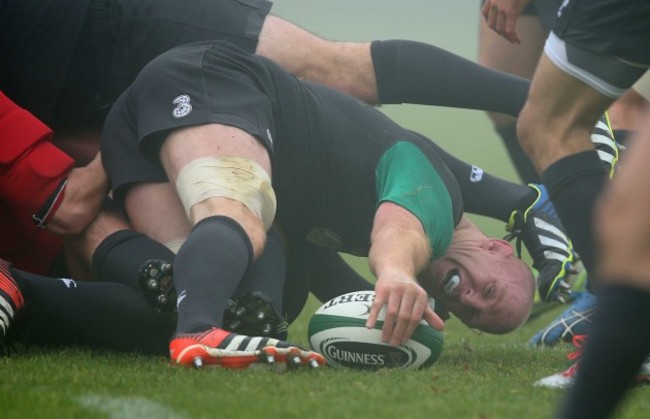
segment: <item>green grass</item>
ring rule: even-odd
[[[478,418],[549,418],[564,393],[532,387],[533,381],[564,368],[570,344],[543,350],[526,347],[526,340],[559,312],[556,308],[511,334],[503,336],[478,335],[452,319],[445,330],[445,347],[439,361],[429,369],[418,371],[389,370],[366,372],[325,368],[314,371],[298,371],[281,375],[267,371],[231,371],[215,368],[200,371],[171,367],[166,359],[92,352],[80,349],[52,350],[30,349],[0,360],[0,417],[5,418],[260,418],[420,418],[435,419]],[[478,0],[276,0],[273,11],[325,37],[342,40],[362,40],[404,38],[432,43],[472,59],[476,56]],[[484,113],[415,106],[386,106],[382,110],[404,125],[427,135],[458,156],[500,176],[514,179],[514,172]],[[646,418],[650,409],[650,388],[641,388],[633,393],[620,418]],[[312,300],[290,331],[290,339],[306,345],[307,321],[318,304]],[[503,224],[474,217],[490,235],[503,235]],[[349,258],[361,272],[367,273],[364,259]]]
[[[249,418],[253,417],[286,418],[548,418],[564,392],[532,387],[534,381],[564,367],[570,346],[566,344],[542,350],[525,346],[526,339],[558,313],[555,309],[508,336],[478,335],[452,319],[445,330],[445,347],[439,361],[428,369],[415,371],[385,370],[370,372],[324,368],[317,370],[301,370],[280,374],[269,371],[233,371],[211,367],[200,371],[170,366],[166,358],[93,352],[81,349],[49,350],[30,348],[0,360],[0,406],[3,418],[53,417],[70,418],[106,417],[111,418],[215,418]],[[650,408],[650,388],[639,388],[628,401],[620,418],[645,418]],[[317,306],[314,300],[290,330],[291,339],[305,345],[308,316]]]

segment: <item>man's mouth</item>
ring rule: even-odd
[[[460,284],[461,280],[459,271],[456,269],[451,269],[446,275],[444,279],[441,284],[442,292],[447,295],[452,295],[457,288]]]

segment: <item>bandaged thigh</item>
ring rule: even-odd
[[[276,200],[270,177],[262,167],[253,160],[237,157],[221,156],[223,157],[207,157],[194,160],[185,165],[179,173],[176,182],[176,189],[189,219],[191,208],[195,205],[213,197],[223,197],[238,201],[245,206],[261,220],[266,232],[271,226],[276,212]]]

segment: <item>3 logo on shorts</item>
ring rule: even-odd
[[[473,183],[476,183],[481,181],[483,177],[484,171],[480,168],[476,166],[472,166],[470,177],[470,181]]]
[[[187,95],[178,95],[172,102],[177,106],[173,109],[172,114],[174,118],[181,118],[187,116],[192,110],[192,106],[190,103],[190,97]]]

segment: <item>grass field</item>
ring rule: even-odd
[[[376,372],[361,372],[324,368],[313,371],[298,371],[281,375],[265,371],[230,371],[219,369],[194,370],[171,367],[166,359],[92,352],[80,349],[49,351],[31,349],[0,360],[0,418],[7,418],[327,418],[422,418],[433,419],[474,418],[481,419],[550,417],[563,392],[534,388],[533,381],[565,367],[570,344],[542,350],[526,347],[526,340],[562,310],[558,307],[511,334],[504,336],[479,335],[451,319],[445,331],[445,347],[439,361],[431,368],[420,371],[385,370]],[[471,59],[475,58],[479,0],[276,0],[274,12],[330,39],[361,40],[404,38],[433,43]],[[423,132],[457,155],[496,174],[514,179],[514,172],[486,117],[482,113],[413,106],[388,106],[381,109],[406,126]],[[650,389],[642,388],[633,393],[620,418],[647,418],[650,414]],[[306,344],[306,324],[317,303],[313,299],[290,331],[291,340]],[[503,224],[474,218],[489,234],[503,235]],[[361,272],[367,272],[364,259],[349,258]]]

